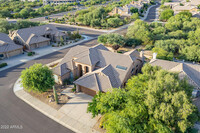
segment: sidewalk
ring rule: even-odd
[[[13,90],[15,94],[15,95],[28,104],[48,117],[52,119],[69,129],[75,132],[80,133],[100,133],[92,128],[96,123],[98,119],[99,118],[94,118],[93,120],[91,114],[87,113],[87,108],[88,102],[90,102],[92,98],[92,97],[82,93],[74,94],[68,91],[67,94],[68,95],[71,97],[69,101],[58,110],[57,110],[42,102],[36,98],[32,96],[28,93],[23,90],[19,81],[21,80],[19,79],[18,79],[15,84]]]
[[[32,50],[37,54],[33,56],[27,56],[27,53],[19,55],[2,60],[1,62],[5,62],[9,65],[8,66],[1,68],[0,67],[0,71],[2,71],[12,67],[23,63],[29,61],[43,56],[54,52],[58,51],[62,49],[68,48],[79,44],[89,40],[94,39],[91,37],[87,37],[89,36],[81,35],[85,38],[84,39],[74,43],[69,44],[64,46],[58,47],[47,46],[40,48]]]

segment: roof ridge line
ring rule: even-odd
[[[98,88],[99,91],[101,91],[99,87],[99,85],[96,75],[98,73],[94,73],[95,81],[96,79],[96,84]]]

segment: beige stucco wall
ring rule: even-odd
[[[43,41],[45,42],[41,42],[36,44],[31,44],[29,45],[30,49],[33,49],[42,47],[46,46],[50,44],[50,41]]]

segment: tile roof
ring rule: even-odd
[[[49,41],[50,39],[40,36],[37,35],[32,33],[29,37],[27,41],[26,40],[26,44],[30,44],[28,45],[32,44],[46,41]]]
[[[0,33],[0,52],[2,53],[11,51],[19,49],[22,49],[23,47],[23,46],[15,44],[10,38],[7,34],[3,33]]]
[[[120,84],[118,84],[117,80],[114,73],[112,69],[113,69],[111,65],[109,65],[99,70],[94,71],[91,73],[86,74],[81,77],[75,81],[74,82],[74,83],[84,87],[92,89],[96,91],[101,91],[106,92],[110,89],[114,87],[118,88],[119,86],[120,88]]]
[[[60,35],[64,35],[64,33],[60,32],[56,27],[50,24],[45,25],[39,26],[38,26],[27,28],[20,29],[14,32],[18,33],[18,35],[22,38],[24,42],[34,43],[38,43],[39,41],[43,41],[45,40],[43,36],[42,38],[42,35],[49,34],[57,36]],[[35,40],[34,38],[33,40],[32,39],[34,36]],[[33,41],[29,41],[30,40],[31,40]]]
[[[83,87],[89,87],[85,85],[89,83],[87,82],[86,81],[83,85],[84,81],[81,81],[86,78],[87,79],[93,77],[95,81],[95,82],[99,83],[97,85],[100,90],[106,90],[106,88],[110,88],[110,86],[118,88],[119,87],[120,87],[128,73],[129,69],[133,64],[134,60],[137,59],[142,60],[138,57],[134,58],[132,57],[137,54],[136,52],[132,52],[126,55],[127,54],[122,54],[110,52],[107,48],[102,45],[98,45],[93,47],[89,47],[83,46],[78,45],[78,46],[71,48],[60,63],[58,65],[53,71],[58,75],[63,75],[62,71],[61,70],[61,65],[65,64],[67,66],[63,69],[74,70],[74,67],[72,62],[79,62],[77,63],[85,64],[90,66],[94,66],[94,71],[81,77],[77,80],[76,79],[75,83],[85,86]],[[124,67],[129,68],[125,70],[117,68],[117,66],[118,66]],[[131,56],[132,53],[135,53],[132,56]],[[94,75],[92,76],[88,76],[92,74]],[[109,84],[106,84],[108,80]],[[91,83],[91,82],[92,81],[88,82]]]
[[[166,70],[179,72],[179,73],[183,72],[200,87],[200,65],[187,63],[183,62],[185,63],[177,62],[169,61],[157,59],[156,60],[152,59],[154,60],[151,60],[150,64],[154,66],[159,66]]]

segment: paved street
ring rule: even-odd
[[[13,85],[20,75],[20,72],[24,69],[34,64],[35,63],[39,63],[46,64],[61,58],[64,56],[69,49],[64,49],[50,54],[31,61],[25,63],[12,68],[8,69],[4,71],[0,72],[0,108],[0,125],[22,125],[24,129],[12,129],[4,130],[0,129],[0,133],[5,133],[3,132],[10,133],[59,133],[71,133],[72,131],[64,127],[47,117],[30,106],[16,97],[14,94],[13,89]],[[82,44],[83,45],[91,46],[97,44],[96,39],[89,41]],[[90,35],[92,31],[82,30],[81,28],[80,32],[87,34],[85,35]],[[95,32],[97,37],[100,33]],[[68,29],[66,28],[61,28],[64,29]]]
[[[12,129],[2,130],[0,126],[0,133],[38,133],[71,133],[72,131],[62,126],[44,115],[27,104],[19,99],[15,96],[13,90],[13,86],[15,82],[18,78],[19,77],[22,70],[34,64],[35,63],[39,63],[46,64],[52,62],[61,58],[66,54],[69,49],[68,47],[68,49],[64,49],[44,56],[28,62],[22,64],[6,70],[0,72],[0,125],[22,125],[24,129]],[[92,46],[96,44],[97,44],[97,39],[98,35],[103,34],[100,32],[90,30],[80,29],[79,28],[79,32],[88,36],[95,37],[95,39],[85,42],[81,45]],[[152,8],[150,11],[150,18],[149,15],[145,21],[150,22],[152,21],[155,13],[156,8]],[[59,26],[57,27],[61,30],[70,30],[72,31],[77,29],[65,26]],[[125,29],[121,30],[116,33],[123,33],[127,30]]]
[[[160,7],[160,3],[157,3],[159,4],[155,6],[150,9],[146,19],[143,21],[149,22],[153,22],[155,20],[156,16],[156,9]]]

